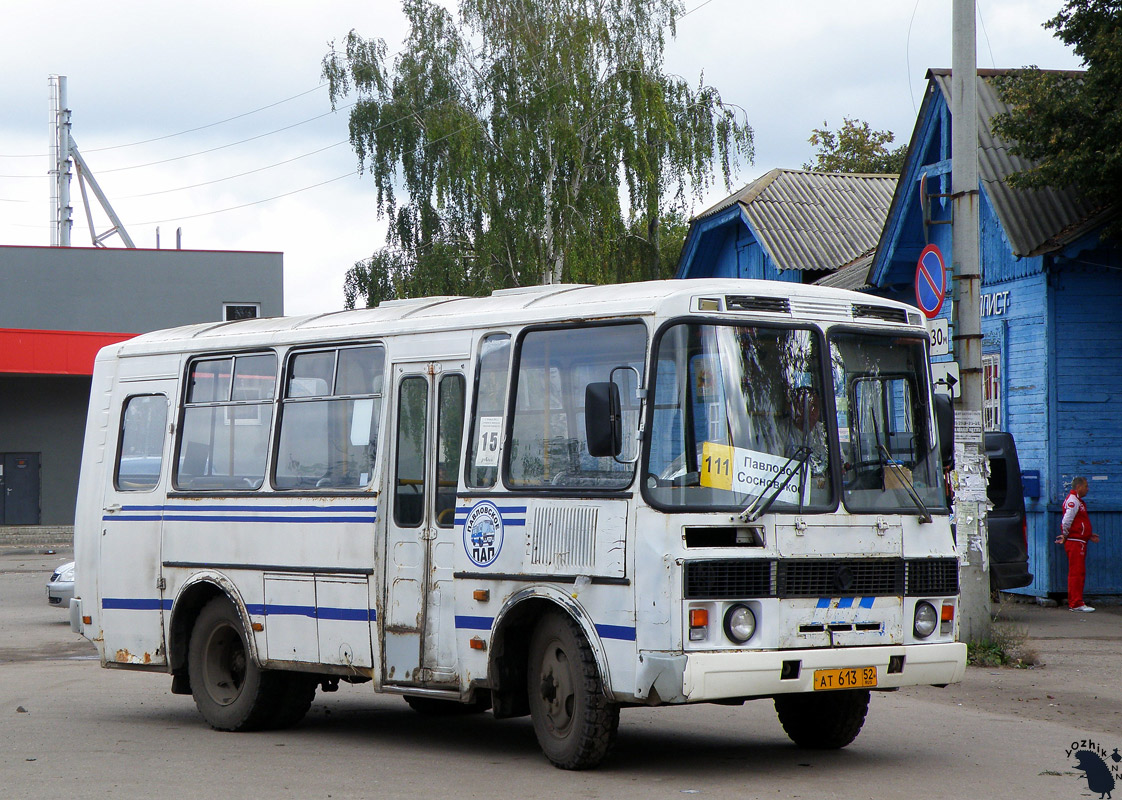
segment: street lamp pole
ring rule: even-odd
[[[961,373],[961,396],[955,412],[955,509],[957,543],[960,556],[960,637],[966,642],[985,639],[991,625],[986,490],[987,472],[982,425],[982,339],[980,313],[981,275],[979,244],[979,185],[975,0],[953,0],[951,102],[952,138],[952,264],[955,281],[955,351]]]

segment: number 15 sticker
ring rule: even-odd
[[[499,462],[499,444],[501,436],[503,419],[500,415],[492,417],[481,417],[477,429],[477,442],[475,460],[475,467],[497,467]]]

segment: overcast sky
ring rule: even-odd
[[[347,111],[331,114],[326,89],[320,86],[320,62],[331,40],[341,40],[350,29],[386,40],[390,54],[400,49],[406,30],[397,0],[331,0],[316,4],[271,0],[200,0],[179,4],[148,0],[55,4],[21,0],[0,0],[0,245],[49,245],[48,75],[67,75],[74,139],[137,246],[155,247],[158,226],[162,247],[174,247],[177,227],[187,249],[281,251],[284,255],[286,314],[297,314],[341,309],[344,272],[384,243],[385,222],[377,218],[371,180],[356,173],[356,157],[347,144]],[[925,88],[926,69],[951,66],[951,0],[873,0],[778,2],[771,0],[686,0],[687,13],[667,51],[667,69],[696,83],[701,74],[730,102],[743,107],[755,132],[755,162],[742,165],[735,184],[741,185],[775,167],[798,168],[813,157],[807,136],[824,122],[837,129],[846,115],[895,132],[898,144],[908,142]],[[1041,25],[1059,10],[1062,0],[978,0],[978,67],[1079,68],[1078,60]],[[91,238],[75,180],[73,245],[88,246]],[[726,194],[722,185],[694,204],[697,212]],[[110,227],[96,208],[97,233]]]

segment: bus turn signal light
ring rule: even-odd
[[[708,635],[708,609],[702,608],[691,608],[689,611],[689,637],[690,641],[703,641],[707,639]]]

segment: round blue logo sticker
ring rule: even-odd
[[[463,539],[466,552],[473,563],[480,567],[488,567],[498,558],[503,542],[503,524],[501,514],[495,505],[488,501],[483,501],[476,504],[469,512],[465,521]]]

